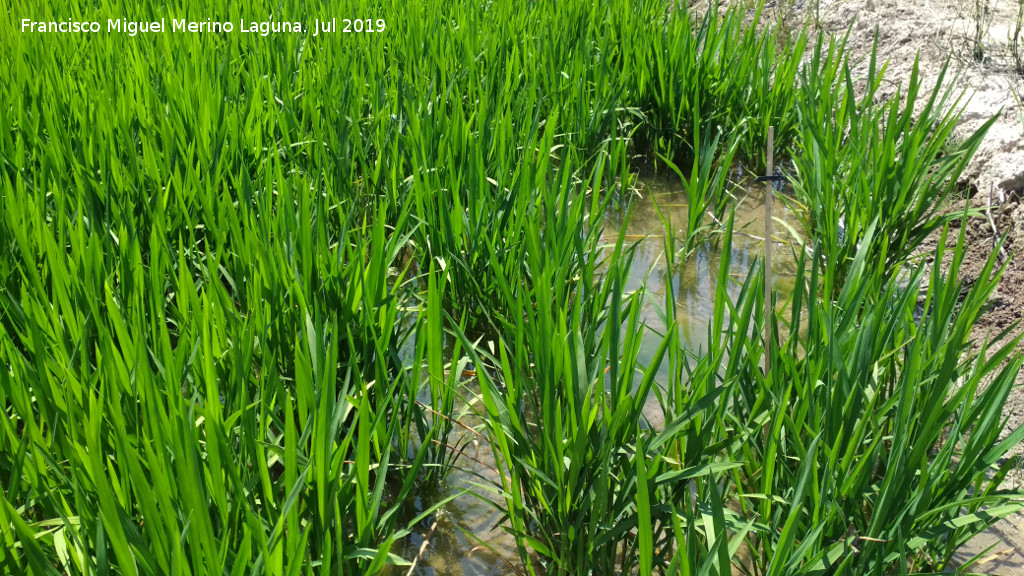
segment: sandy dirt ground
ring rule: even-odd
[[[778,0],[767,8],[770,18],[792,14],[794,19],[813,18],[817,7],[817,23],[826,31],[840,36],[850,29],[849,49],[852,56],[868,56],[877,30],[879,60],[888,60],[887,83],[882,87],[890,94],[909,79],[916,56],[919,60],[926,88],[933,86],[945,62],[949,60],[949,72],[955,75],[954,87],[965,92],[966,103],[959,127],[961,138],[974,132],[993,116],[997,116],[961,184],[972,207],[990,208],[991,218],[977,218],[968,224],[967,235],[969,251],[964,272],[968,283],[977,277],[994,247],[994,239],[1004,234],[1008,236],[1002,257],[1010,262],[987,313],[975,334],[977,340],[1000,332],[1021,320],[1024,309],[1024,110],[1019,99],[1024,99],[1024,78],[1015,71],[1009,41],[1016,24],[1020,0],[821,0],[816,7],[813,0]],[[982,562],[973,566],[973,572],[1007,575],[1024,575],[1024,515],[1017,515],[1004,520],[961,555],[963,559],[987,549]],[[1024,373],[1005,408],[1007,431],[1024,423]],[[1024,486],[1024,466],[1011,481]],[[980,6],[983,16],[980,37],[975,16]],[[981,53],[977,53],[975,38],[980,38]]]

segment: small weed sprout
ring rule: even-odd
[[[974,25],[972,39],[972,56],[975,61],[982,62],[985,57],[985,48],[984,43],[991,21],[992,15],[989,0],[975,0],[972,15]]]
[[[1024,0],[1018,0],[1018,10],[1014,24],[1009,33],[1009,45],[1015,71],[1019,76],[1024,76],[1024,49],[1022,49],[1022,43],[1024,43]]]
[[[1016,87],[1012,83],[1010,86],[1010,91],[1016,104],[1015,110],[1017,119],[1024,130],[1024,98]]]

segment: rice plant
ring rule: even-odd
[[[949,141],[960,115],[960,100],[944,82],[945,66],[930,94],[923,94],[917,61],[905,90],[884,101],[876,102],[876,93],[884,74],[885,65],[877,63],[875,51],[871,53],[865,84],[865,93],[859,97],[848,65],[826,58],[822,66],[811,66],[802,74],[802,89],[807,96],[799,102],[801,144],[793,159],[796,171],[792,180],[796,199],[795,209],[805,228],[821,241],[821,253],[828,265],[837,268],[834,285],[837,293],[870,225],[876,226],[870,260],[882,259],[889,275],[900,268],[928,236],[958,218],[957,211],[948,211],[962,173],[995,119],[991,119],[950,150]]]
[[[760,518],[772,528],[750,540],[753,572],[865,574],[894,573],[900,565],[910,572],[946,569],[957,547],[1002,517],[1024,507],[1020,492],[1000,490],[1000,482],[1014,464],[1008,453],[1024,438],[1024,428],[1015,429],[1000,441],[1004,421],[1000,412],[1022,363],[1015,349],[1020,339],[987,342],[973,353],[970,331],[1000,275],[993,255],[980,281],[968,288],[956,279],[965,254],[963,230],[953,252],[948,273],[919,265],[904,277],[886,275],[884,262],[869,260],[872,225],[835,303],[822,288],[831,285],[814,257],[804,260],[786,324],[787,334],[766,378],[757,375],[756,358],[740,365],[742,383],[729,416],[758,426],[743,449],[751,454],[747,466],[735,474],[736,495],[744,510]],[[947,255],[941,241],[934,258],[940,265]],[[757,301],[757,292],[741,297]]]
[[[700,128],[696,126],[694,134],[694,149],[698,151],[693,160],[689,178],[685,177],[677,166],[666,157],[661,158],[679,177],[686,191],[687,205],[687,219],[684,239],[680,254],[683,260],[692,254],[700,240],[709,236],[723,220],[731,199],[728,194],[727,186],[729,171],[739,143],[739,139],[733,139],[731,143],[726,143],[724,152],[718,152],[722,133],[711,136],[707,134],[702,135]]]
[[[996,338],[973,350],[970,333],[1001,273],[994,260],[969,288],[959,276],[964,253],[962,235],[947,267],[926,268],[913,257],[925,240],[962,216],[943,211],[988,125],[958,144],[948,145],[961,108],[944,75],[930,93],[917,74],[892,98],[877,97],[886,66],[871,60],[865,81],[854,80],[844,42],[804,28],[792,34],[774,29],[760,6],[697,10],[657,0],[350,2],[344,8],[386,23],[373,33],[109,32],[71,36],[22,30],[18,22],[182,19],[312,22],[339,9],[327,2],[115,4],[16,0],[2,22],[0,144],[0,568],[11,574],[373,574],[407,564],[394,545],[463,493],[494,504],[518,551],[508,570],[553,574],[890,574],[944,570],[957,547],[1022,505],[1022,495],[1000,484],[1010,465],[1003,458],[1024,432],[1004,429],[1000,409],[1022,361],[1014,340]],[[688,218],[681,252],[666,217],[665,266],[674,267],[711,233],[721,249],[705,349],[693,349],[680,334],[672,278],[653,315],[655,294],[635,279],[634,245],[602,224],[612,202],[629,203],[639,170],[672,169],[687,192]],[[762,164],[765,133],[773,125],[779,156],[792,159],[793,204],[809,240],[798,251],[797,289],[767,316],[760,305],[763,271],[732,277],[731,166]],[[497,479],[447,490],[452,471],[482,465],[466,452],[482,438],[496,456]],[[765,322],[773,329],[772,372],[763,374]]]

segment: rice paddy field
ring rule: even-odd
[[[698,9],[661,0],[348,2],[12,1],[0,25],[0,388],[0,570],[5,574],[173,575],[440,574],[619,575],[888,575],[984,572],[984,549],[965,560],[961,550],[1002,518],[1024,510],[1024,492],[1008,484],[1024,429],[1009,427],[1002,411],[1024,360],[1012,331],[978,338],[974,329],[1006,267],[996,248],[977,277],[964,280],[965,222],[982,214],[966,205],[958,182],[992,122],[953,138],[966,97],[944,78],[926,85],[916,70],[892,92],[883,56],[854,57],[843,34],[824,34],[812,25],[778,28],[759,5]],[[40,32],[22,22],[98,22],[102,32]],[[165,19],[166,30],[131,28],[128,23]],[[764,211],[769,186],[774,197],[768,239]],[[336,18],[335,31],[313,27]]]

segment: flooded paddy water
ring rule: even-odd
[[[646,179],[631,204],[610,210],[604,218],[604,234],[608,245],[615,242],[619,230],[624,230],[627,243],[636,247],[628,278],[627,291],[646,289],[642,320],[651,332],[639,356],[644,365],[654,356],[664,327],[666,293],[671,289],[675,306],[676,329],[687,350],[697,355],[707,347],[709,325],[712,320],[720,266],[727,263],[731,280],[727,293],[735,298],[746,275],[761,262],[764,254],[765,195],[763,185],[750,184],[736,187],[734,233],[729,254],[723,254],[720,235],[699,243],[691,255],[673,268],[667,265],[664,217],[670,220],[675,230],[684,229],[687,216],[686,193],[677,178]],[[412,534],[396,543],[392,551],[415,565],[389,567],[389,574],[429,576],[495,576],[521,573],[514,538],[502,528],[502,516],[495,505],[500,498],[493,492],[489,501],[484,488],[501,486],[487,439],[457,427],[453,435],[461,452],[458,463],[443,485],[432,493],[418,494],[404,504],[412,517],[433,503],[454,495],[454,499],[415,528]],[[796,254],[801,242],[798,222],[781,197],[786,192],[779,190],[773,203],[772,279],[778,302],[784,302],[793,290],[796,276]],[[1005,525],[998,525],[962,549],[956,559],[961,562],[993,545],[997,546],[982,562],[986,568],[1002,569],[1013,551],[997,544],[1005,538]],[[472,384],[467,390],[459,421],[467,428],[482,429],[482,420],[474,413],[478,388]],[[656,397],[648,397],[644,413],[649,425],[659,429],[665,420]],[[679,236],[672,245],[678,247],[683,241]],[[668,374],[659,374],[658,381],[664,381]],[[476,486],[475,495],[467,489]]]
[[[764,185],[750,183],[736,187],[734,235],[730,254],[724,256],[719,236],[700,243],[688,258],[671,269],[667,266],[664,217],[670,220],[675,230],[685,229],[687,210],[685,191],[677,178],[646,179],[630,205],[607,212],[604,222],[606,240],[612,244],[624,225],[627,244],[635,244],[635,255],[629,273],[627,290],[634,291],[646,286],[643,321],[653,333],[662,333],[666,290],[673,290],[678,331],[689,352],[698,353],[707,345],[708,326],[712,319],[717,280],[721,263],[728,262],[731,279],[729,295],[735,295],[748,272],[764,257]],[[393,553],[416,563],[411,567],[391,567],[390,575],[409,574],[424,576],[493,576],[517,573],[514,564],[518,562],[514,539],[501,528],[501,515],[492,503],[468,492],[457,497],[417,527],[413,534],[396,543]],[[463,438],[454,445],[464,446],[456,468],[435,494],[421,494],[405,504],[414,512],[444,498],[458,494],[471,485],[501,485],[487,441],[462,429]],[[799,227],[791,211],[777,198],[773,205],[774,232],[772,274],[779,300],[784,300],[792,290],[796,271],[793,248],[799,240],[791,232]],[[657,400],[652,394],[644,411],[648,422],[657,429],[664,420]],[[657,336],[647,340],[639,358],[642,364],[650,360],[659,344]],[[468,427],[477,427],[482,421],[471,413],[460,420]],[[681,236],[674,245],[681,245]]]

